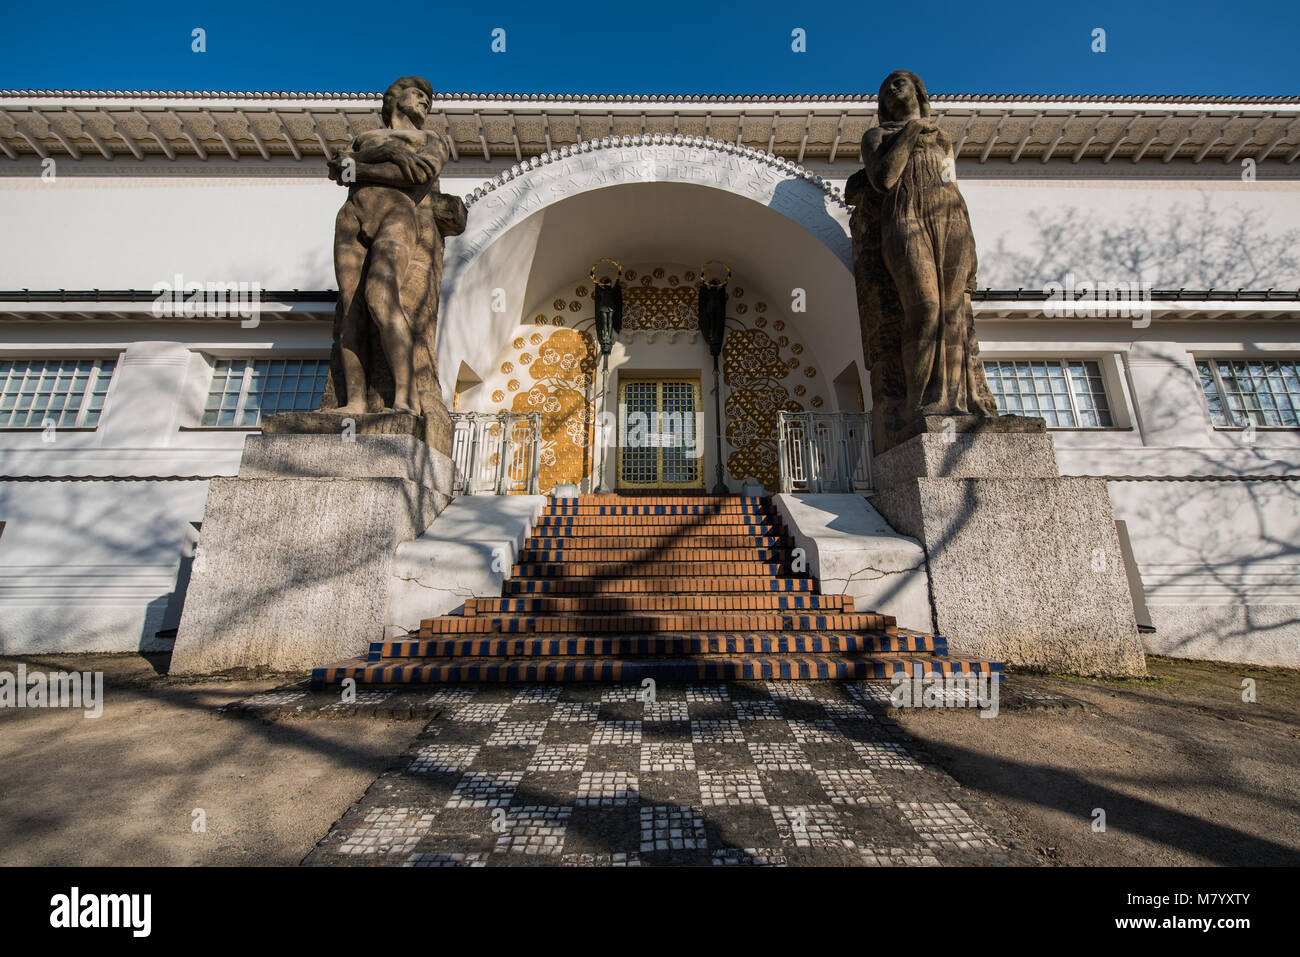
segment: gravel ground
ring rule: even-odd
[[[1004,712],[992,721],[964,711],[898,711],[900,726],[933,753],[944,768],[966,788],[985,799],[1044,860],[1065,865],[1300,865],[1300,671],[1149,657],[1150,679],[1115,681],[1010,676],[1008,683],[1067,694],[1086,703],[1086,708]],[[1242,680],[1255,681],[1257,702],[1242,702]],[[1093,830],[1094,809],[1105,811],[1105,832]]]
[[[180,680],[161,675],[166,659],[131,655],[64,655],[0,659],[0,669],[103,671],[107,687],[103,717],[88,720],[79,710],[0,709],[0,865],[298,864],[425,729],[429,711],[371,708],[301,717],[218,711],[301,676],[274,676]],[[888,714],[963,787],[1006,822],[1020,845],[1045,862],[1072,865],[1300,864],[1300,672],[1296,671],[1152,658],[1147,681],[1103,681],[1012,675],[1008,684],[1020,693],[1072,698],[1071,707],[1007,707],[992,721],[971,710],[892,710]],[[1241,701],[1243,678],[1256,681],[1257,702]],[[1096,808],[1105,811],[1106,831],[1093,830]],[[202,809],[207,830],[193,831],[194,810]]]

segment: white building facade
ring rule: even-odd
[[[166,650],[179,620],[210,478],[237,473],[243,442],[266,412],[316,408],[327,371],[333,313],[332,222],[345,193],[325,177],[325,159],[379,122],[377,94],[127,93],[0,92],[0,544],[0,653]],[[1046,416],[1062,474],[1106,477],[1147,649],[1156,654],[1300,666],[1300,156],[1300,100],[934,97],[931,109],[954,143],[980,256],[977,329],[990,383],[1004,410]],[[468,229],[446,243],[437,354],[445,401],[457,413],[537,412],[541,421],[539,486],[712,488],[718,468],[711,357],[695,322],[695,288],[704,262],[721,259],[732,271],[719,397],[723,481],[735,492],[750,478],[776,492],[781,474],[776,412],[868,412],[871,392],[857,316],[844,182],[859,167],[857,143],[875,119],[874,98],[587,97],[438,94],[427,122],[454,145],[439,188],[467,199]],[[592,441],[601,411],[625,425],[629,408],[691,416],[699,455],[637,457]],[[194,282],[258,284],[263,298],[256,318],[157,315],[156,288]],[[603,393],[593,341],[590,267],[603,256],[624,267],[625,324]],[[1068,283],[1147,282],[1154,293],[1138,315],[1054,315],[1043,290]]]

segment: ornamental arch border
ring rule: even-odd
[[[837,187],[805,167],[763,151],[703,137],[654,135],[605,137],[550,151],[517,164],[472,191],[465,199],[469,214],[467,232],[449,241],[443,286],[444,295],[452,295],[458,282],[482,252],[513,227],[540,210],[589,191],[632,183],[675,183],[719,189],[750,200],[783,215],[818,239],[851,273],[852,259],[848,221],[850,209]]]

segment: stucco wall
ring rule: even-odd
[[[232,322],[40,322],[4,323],[3,355],[122,355],[103,422],[96,432],[64,433],[51,445],[34,433],[0,432],[0,519],[8,523],[0,542],[0,637],[5,651],[137,648],[162,626],[192,523],[201,520],[206,478],[235,473],[245,432],[188,430],[208,388],[204,355],[326,354],[328,322],[265,322],[249,331]],[[1300,431],[1260,431],[1252,444],[1210,426],[1191,365],[1196,354],[1300,354],[1300,324],[1200,320],[1135,329],[1126,323],[980,322],[985,357],[1092,356],[1104,362],[1117,428],[1054,433],[1062,473],[1107,477],[1117,520],[1126,521],[1156,631],[1147,648],[1164,653],[1298,664],[1295,482],[1275,481],[1300,474]],[[59,178],[44,182],[33,159],[7,163],[0,172],[0,221],[25,225],[0,234],[0,289],[146,288],[171,279],[258,281],[268,288],[332,288],[331,225],[344,193],[325,180],[316,162],[61,161]],[[1224,165],[1053,163],[958,165],[979,246],[981,285],[1037,287],[1067,268],[1082,276],[1114,268],[1112,237],[1125,230],[1151,255],[1148,277],[1159,285],[1298,286],[1294,224],[1300,223],[1300,177],[1268,168],[1251,184]],[[726,259],[774,302],[801,286],[815,298],[800,333],[825,376],[861,360],[850,273],[822,241],[790,220],[742,197],[688,185],[639,182],[591,192],[528,216],[478,254],[484,268],[457,289],[459,320],[443,328],[439,362],[449,400],[461,360],[486,378],[532,307],[602,256],[694,264],[713,257]],[[443,175],[442,189],[464,195],[511,164],[466,158]],[[617,354],[616,368],[677,368],[663,344],[640,343]],[[811,169],[841,186],[856,164],[810,165]],[[495,287],[507,290],[508,311],[494,314],[487,303]],[[1205,225],[1207,244],[1189,251],[1182,240]],[[706,443],[706,482],[712,478],[712,443]],[[1214,482],[1155,481],[1196,475]],[[1245,275],[1248,259],[1263,267]]]

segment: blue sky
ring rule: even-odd
[[[424,74],[438,91],[628,93],[872,93],[888,71],[902,66],[920,73],[933,92],[959,93],[1300,95],[1295,48],[1300,2],[1226,2],[978,3],[854,3],[828,13],[816,3],[551,2],[365,3],[326,0],[250,3],[97,3],[9,4],[0,41],[0,88],[280,90],[380,90],[397,74]],[[191,29],[206,30],[207,52],[191,52]],[[1106,30],[1106,53],[1092,53],[1092,30]],[[807,52],[791,51],[793,29],[806,30]],[[506,52],[491,51],[493,28],[505,29]]]

